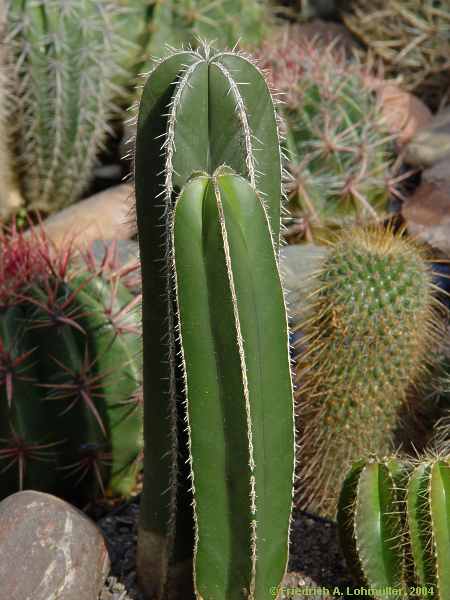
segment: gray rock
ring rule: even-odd
[[[418,239],[425,242],[449,255],[450,253],[450,181],[439,180],[437,181],[428,181],[422,182],[415,192],[402,206],[402,214],[405,220],[409,233]]]
[[[28,490],[11,495],[0,503],[0,574],[1,588],[0,597],[10,600],[97,600],[109,570],[109,559],[104,540],[98,528],[84,514],[65,502],[53,496],[36,491]]]
[[[130,184],[121,184],[107,189],[77,203],[47,218],[43,223],[47,236],[58,246],[62,245],[69,240],[73,238],[75,245],[81,247],[90,245],[93,240],[106,239],[130,239],[136,232],[136,226],[135,219],[131,214],[133,203],[133,190]]]
[[[282,280],[289,316],[294,325],[306,317],[305,306],[305,301],[308,295],[312,290],[312,277],[329,250],[325,247],[316,245],[311,243],[306,244],[290,245],[281,248],[280,255],[280,269]]]
[[[450,107],[447,107],[435,116],[427,127],[419,129],[405,149],[404,161],[412,166],[423,168],[429,167],[441,161],[445,158],[450,158]]]

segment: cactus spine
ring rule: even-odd
[[[138,571],[143,586],[150,598],[168,597],[176,565],[189,560],[194,545],[194,582],[197,598],[266,598],[268,586],[279,584],[286,567],[294,450],[292,398],[285,312],[276,261],[279,240],[281,181],[280,156],[274,107],[262,74],[243,56],[204,47],[200,50],[174,53],[155,68],[145,86],[139,113],[135,164],[136,202],[142,265],[143,288],[145,477],[138,545]],[[190,539],[180,528],[195,529],[195,538],[186,549],[182,544]],[[190,463],[190,474],[183,473],[183,459]],[[193,490],[185,490],[188,476]],[[176,375],[180,368],[185,384]]]
[[[157,56],[161,56],[167,44],[177,47],[181,45],[198,45],[200,39],[214,42],[219,48],[234,47],[238,42],[245,46],[254,46],[259,43],[263,35],[268,18],[268,10],[263,2],[259,0],[186,0],[171,0],[162,2],[157,0],[153,13],[152,23],[153,33],[150,46],[150,54]]]
[[[6,11],[6,40],[9,54],[10,74],[14,81],[11,103],[12,109],[9,119],[16,142],[16,167],[27,207],[46,211],[53,210],[72,203],[80,197],[90,179],[93,165],[108,132],[108,121],[115,109],[114,100],[118,92],[111,82],[120,71],[116,62],[120,56],[121,38],[117,35],[108,15],[108,4],[104,1],[78,0],[62,3],[51,0],[26,1],[8,0]]]
[[[349,61],[343,49],[336,48],[336,43],[328,44],[306,41],[296,28],[285,28],[273,39],[268,39],[261,47],[257,55],[263,67],[267,69],[274,87],[282,93],[285,101],[283,108],[289,171],[292,177],[287,183],[287,192],[292,210],[300,213],[306,220],[309,234],[330,227],[334,228],[354,222],[375,221],[386,213],[390,192],[395,192],[394,179],[390,169],[393,158],[391,139],[384,124],[380,106],[368,84],[368,72],[357,63]]]
[[[391,230],[376,227],[365,229],[354,229],[344,234],[335,242],[315,277],[307,311],[313,317],[298,327],[304,334],[298,364],[298,402],[300,417],[300,444],[301,448],[299,504],[326,514],[334,515],[337,492],[342,482],[343,472],[354,460],[369,453],[386,454],[393,450],[393,436],[400,424],[400,415],[407,405],[407,393],[411,386],[420,382],[431,354],[430,345],[438,342],[437,330],[439,326],[438,303],[433,294],[432,272],[422,248]]]
[[[372,589],[395,588],[403,591],[403,597],[432,596],[440,600],[448,597],[450,590],[450,578],[447,566],[450,549],[450,464],[448,458],[436,456],[422,458],[413,463],[395,458],[379,462],[372,460],[355,463],[347,476],[343,485],[339,502],[338,521],[341,543],[348,564],[359,581]]]
[[[83,274],[67,248],[57,259],[46,238],[36,232],[28,238],[14,231],[1,237],[0,278],[0,475],[2,498],[24,487],[38,489],[66,497],[77,503],[83,503],[99,494],[130,495],[136,486],[142,442],[142,413],[137,391],[140,382],[138,320],[135,307],[139,301],[125,286],[120,272],[112,270],[111,256],[107,256],[102,266]],[[93,265],[88,254],[85,268]]]

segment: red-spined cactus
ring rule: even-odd
[[[138,265],[118,269],[113,246],[107,251],[99,264],[90,251],[78,256],[69,244],[57,253],[41,229],[34,229],[27,235],[13,229],[0,235],[0,466],[1,498],[25,487],[51,492],[80,503],[99,494],[128,495],[135,489],[142,449],[141,435],[142,417],[138,390],[140,377],[139,305],[141,297],[133,295],[126,284]]]
[[[311,231],[358,222],[375,221],[387,212],[390,195],[396,193],[395,177],[392,171],[393,156],[392,139],[384,124],[380,106],[372,90],[373,78],[357,61],[349,59],[344,49],[338,47],[336,40],[332,44],[308,40],[297,28],[287,28],[280,34],[263,44],[257,56],[261,65],[267,72],[273,87],[281,93],[284,104],[283,112],[287,154],[287,167],[293,178],[285,185],[291,207],[305,218]]]

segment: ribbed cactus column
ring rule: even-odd
[[[364,460],[355,463],[345,479],[340,496],[338,514],[338,524],[342,549],[348,564],[359,584],[370,587],[375,597],[393,596],[406,598],[431,597],[443,600],[450,596],[450,577],[448,566],[450,551],[450,464],[448,456],[422,456],[415,461],[393,458],[378,461],[374,459]]]
[[[245,58],[231,53],[217,53],[206,46],[200,51],[174,53],[151,73],[141,101],[136,144],[135,181],[143,283],[145,476],[138,547],[139,576],[149,598],[169,597],[171,566],[192,554],[192,548],[182,551],[177,527],[195,528],[195,587],[198,598],[267,598],[269,584],[277,586],[285,570],[293,468],[293,418],[286,318],[277,268],[280,216],[281,181],[279,143],[273,104],[262,74]],[[182,456],[187,456],[191,469],[194,510],[182,514],[181,507],[187,504],[183,488]],[[182,431],[188,422],[189,437],[185,449]],[[180,365],[185,383],[177,376]]]
[[[359,582],[373,590],[392,589],[405,590],[405,566],[403,558],[403,524],[401,516],[401,504],[405,473],[403,465],[394,458],[383,462],[372,460],[362,460],[354,464],[343,483],[337,514],[341,544],[347,563]]]
[[[108,123],[117,108],[115,100],[120,91],[113,83],[121,73],[119,62],[123,53],[123,42],[111,20],[111,13],[118,8],[107,0],[72,0],[68,2],[57,2],[50,0],[6,0],[6,49],[10,64],[9,74],[14,83],[10,87],[10,111],[8,123],[16,140],[16,170],[20,178],[24,199],[28,208],[47,211],[54,210],[78,200],[91,178],[93,165],[110,129]]]

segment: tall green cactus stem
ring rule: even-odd
[[[268,216],[276,255],[278,251],[280,219],[281,166],[276,118],[272,100],[262,74],[245,58],[229,52],[217,52],[205,45],[200,51],[176,52],[153,70],[144,89],[138,120],[135,163],[136,203],[142,265],[143,301],[145,438],[146,442],[144,489],[138,545],[138,565],[140,578],[150,597],[163,597],[168,583],[170,562],[181,561],[182,554],[177,543],[176,525],[184,522],[177,508],[184,502],[180,489],[180,422],[183,423],[184,410],[180,404],[182,391],[177,383],[176,356],[179,346],[176,339],[176,309],[178,302],[173,287],[174,267],[172,257],[172,216],[176,198],[193,175],[199,172],[211,175],[224,163],[246,179],[262,198]],[[196,326],[214,327],[216,337],[222,318],[219,314],[213,324],[205,314]],[[226,321],[228,329],[235,330],[235,322]],[[236,394],[241,398],[242,386],[240,382]],[[242,467],[244,475],[247,470],[246,463]],[[248,560],[251,565],[250,542]],[[233,354],[229,361],[237,361]]]
[[[400,416],[408,407],[408,392],[412,385],[419,384],[433,353],[430,345],[439,343],[437,332],[440,321],[438,302],[433,294],[432,272],[423,249],[400,234],[394,234],[391,229],[374,228],[350,230],[337,239],[316,275],[307,309],[312,318],[299,326],[304,334],[298,367],[298,402],[300,417],[300,477],[299,502],[301,506],[334,516],[338,490],[342,482],[343,470],[360,457],[370,453],[384,456],[393,450],[393,436],[400,424]]]
[[[390,459],[383,462],[361,460],[354,464],[344,481],[339,499],[337,515],[340,541],[347,563],[360,583],[373,591],[392,588],[405,591],[405,564],[403,558],[403,524],[401,511],[402,493],[404,485],[405,467],[397,459]]]
[[[14,91],[11,100],[12,112],[9,119],[16,142],[16,162],[24,198],[28,207],[46,211],[55,210],[78,199],[91,178],[93,165],[108,133],[108,121],[116,109],[114,102],[118,92],[112,82],[120,71],[117,61],[121,55],[120,49],[122,42],[111,22],[109,12],[110,6],[106,0],[73,0],[63,3],[47,0],[6,0],[6,41],[10,58],[10,74],[15,80]]]
[[[14,230],[0,238],[0,498],[27,487],[61,495],[77,503],[83,503],[101,493],[129,496],[136,487],[142,448],[142,417],[139,399],[140,365],[139,322],[136,306],[139,302],[124,285],[125,274],[112,269],[111,255],[106,255],[103,265],[95,266],[91,254],[87,255],[85,264],[75,261],[70,249],[61,250],[58,258],[45,238],[36,234],[27,238]]]
[[[450,550],[450,462],[447,456],[423,456],[415,461],[393,458],[378,462],[374,460],[362,460],[354,464],[344,482],[339,500],[338,523],[341,545],[349,567],[360,584],[368,586],[372,589],[395,588],[403,591],[403,597],[418,597],[414,589],[422,590],[419,596],[427,595],[442,600],[450,595],[450,576],[448,570],[448,558]]]

